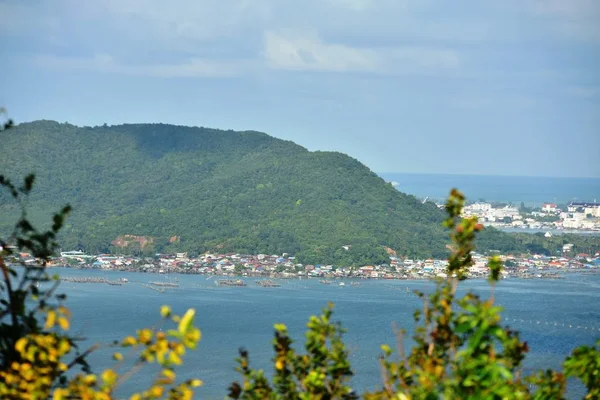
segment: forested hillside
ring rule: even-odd
[[[37,175],[37,189],[30,202],[33,217],[55,210],[64,203],[71,203],[74,209],[60,240],[65,248],[82,248],[90,252],[110,251],[114,240],[123,234],[152,237],[144,252],[186,250],[197,253],[209,250],[297,254],[300,259],[312,262],[368,262],[384,258],[384,245],[408,255],[442,255],[444,236],[440,226],[441,214],[432,203],[423,205],[413,197],[399,193],[358,161],[339,153],[311,152],[293,143],[276,139],[260,132],[237,132],[154,124],[127,125],[89,128],[47,121],[40,121],[21,125],[3,134],[4,155],[0,167],[10,178],[17,179],[32,171]],[[346,244],[352,246],[349,251],[342,249]]]
[[[397,191],[358,161],[344,154],[331,152],[310,152],[296,144],[253,131],[238,132],[157,124],[133,124],[114,126],[81,127],[49,121],[36,121],[2,132],[3,155],[0,161],[0,171],[15,181],[32,172],[36,174],[36,188],[28,206],[33,219],[38,220],[69,202],[74,208],[59,239],[65,249],[83,249],[89,252],[142,252],[147,254],[183,250],[195,253],[209,251],[280,254],[285,252],[296,255],[303,262],[354,265],[383,261],[387,258],[386,248],[411,257],[445,257],[446,237],[441,226],[442,212],[432,203],[423,204],[415,198]],[[494,243],[482,237],[480,248],[521,251],[525,247],[513,237],[495,232],[488,236]],[[3,200],[0,227],[7,230],[16,217],[16,209]]]

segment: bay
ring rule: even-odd
[[[345,340],[356,375],[351,383],[360,392],[378,387],[381,380],[378,359],[381,343],[395,344],[393,324],[407,329],[409,337],[414,326],[412,312],[421,306],[420,300],[412,294],[413,290],[432,291],[433,283],[425,281],[361,280],[359,286],[350,286],[348,279],[345,286],[320,284],[317,280],[280,280],[280,288],[261,288],[250,278],[246,287],[217,287],[212,279],[199,275],[178,275],[180,287],[158,293],[143,286],[151,281],[166,279],[159,275],[108,271],[53,268],[52,272],[65,276],[97,276],[112,280],[127,278],[130,282],[120,286],[90,283],[80,284],[63,282],[58,289],[68,295],[67,304],[73,312],[72,331],[86,338],[84,345],[98,343],[104,345],[90,357],[97,371],[115,365],[110,356],[115,349],[108,346],[112,341],[121,339],[142,327],[166,328],[159,316],[159,307],[168,303],[178,314],[193,306],[196,311],[196,323],[203,333],[198,349],[186,355],[183,367],[179,369],[180,378],[200,377],[206,384],[196,391],[196,397],[202,399],[223,399],[228,385],[240,377],[235,371],[238,348],[243,347],[250,351],[251,366],[271,371],[273,324],[279,322],[287,324],[297,347],[302,347],[306,323],[310,315],[316,314],[330,301],[335,303],[334,319],[340,320],[348,331]],[[579,344],[593,344],[600,335],[600,275],[569,275],[565,280],[503,280],[496,287],[496,301],[505,308],[505,323],[519,330],[531,349],[525,365],[526,369],[559,368],[563,359]],[[122,386],[119,394],[123,396],[143,387],[152,380],[155,370],[149,368],[135,375]],[[488,283],[474,280],[461,283],[461,290],[473,290],[486,296],[490,293]],[[581,392],[581,386],[570,387],[570,396],[576,398]]]

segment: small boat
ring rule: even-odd
[[[247,286],[246,282],[240,279],[221,279],[223,280],[219,280],[215,281],[216,285],[219,286],[234,286],[238,287]]]
[[[262,287],[280,287],[281,285],[271,280],[258,280],[260,281],[256,281],[256,284]]]
[[[179,285],[178,283],[170,282],[165,282],[154,281],[150,282],[150,284],[155,286],[162,287],[179,287]]]
[[[345,284],[346,283],[342,282],[338,285],[341,286],[345,286]]]

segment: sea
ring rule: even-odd
[[[196,310],[195,324],[202,330],[202,337],[197,349],[186,354],[183,367],[178,370],[180,378],[201,378],[205,384],[194,393],[197,399],[224,399],[230,384],[241,379],[235,368],[239,348],[249,350],[251,367],[262,369],[271,374],[273,323],[286,323],[294,340],[294,347],[302,353],[306,323],[309,317],[316,314],[331,301],[335,304],[334,320],[339,320],[347,330],[344,338],[355,374],[351,384],[360,393],[380,387],[381,375],[378,360],[381,344],[396,345],[394,327],[407,329],[409,338],[414,328],[412,313],[423,306],[413,290],[431,292],[434,287],[430,281],[358,280],[359,286],[350,285],[351,280],[334,280],[332,285],[321,284],[317,279],[299,279],[279,280],[281,287],[265,288],[256,285],[255,279],[248,278],[246,287],[218,287],[214,279],[201,275],[166,275],[93,270],[53,268],[52,272],[65,276],[94,276],[114,280],[127,278],[129,282],[119,286],[96,283],[61,283],[57,292],[67,294],[67,304],[73,312],[72,333],[82,338],[81,348],[99,343],[100,347],[89,359],[98,371],[116,365],[110,358],[115,349],[111,344],[143,327],[166,330],[171,327],[160,319],[159,310],[162,305],[170,305],[176,313],[184,313],[189,307]],[[507,279],[498,283],[495,292],[496,302],[504,308],[502,315],[503,323],[520,331],[530,350],[523,368],[526,373],[539,369],[560,368],[562,360],[578,345],[592,345],[600,336],[600,274],[568,274],[564,280],[535,280]],[[136,373],[119,388],[116,396],[123,397],[149,384],[157,370],[151,367]],[[460,291],[472,290],[486,297],[490,295],[490,287],[485,280],[468,280],[460,284]],[[142,285],[155,281],[178,281],[180,286],[159,293]],[[569,385],[569,398],[581,398],[582,386],[573,381]],[[134,355],[124,352],[127,361],[132,362]],[[410,349],[411,341],[407,339],[404,346]]]
[[[432,174],[402,173],[380,173],[379,175],[388,182],[394,182],[395,187],[400,191],[422,198],[438,201],[444,201],[452,188],[457,188],[463,192],[468,200],[510,203],[518,206],[522,202],[527,206],[534,207],[549,202],[560,204],[566,204],[572,201],[584,201],[589,202],[600,201],[600,178],[531,177],[527,176],[494,176],[472,175]]]

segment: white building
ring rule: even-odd
[[[508,206],[504,206],[506,207],[495,209],[494,210],[494,215],[496,219],[502,219],[508,217],[512,219],[518,216],[519,216],[519,211],[516,207]]]
[[[560,211],[555,203],[544,203],[541,208],[542,212],[547,213],[555,213]]]
[[[568,206],[568,211],[571,213],[583,213],[584,215],[591,214],[595,217],[600,217],[600,203],[595,202],[571,202]]]

